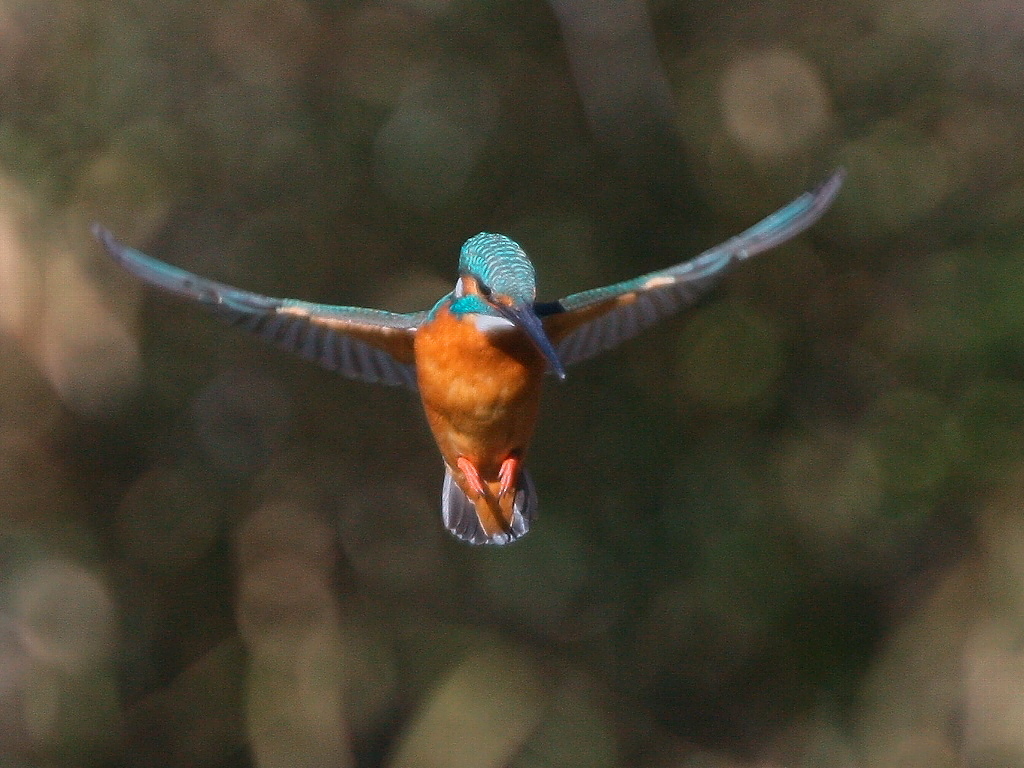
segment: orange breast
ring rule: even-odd
[[[420,328],[416,333],[414,351],[419,388],[428,422],[443,456],[451,468],[461,455],[472,461],[485,481],[496,483],[501,462],[516,450],[523,456],[534,431],[545,364],[544,359],[525,335],[515,329],[486,334],[477,329],[472,320],[459,320],[446,309],[441,309],[432,322]]]

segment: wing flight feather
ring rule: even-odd
[[[739,262],[770,249],[801,233],[817,221],[833,202],[845,177],[844,169],[838,169],[824,182],[740,234],[686,262],[613,285],[574,294],[551,303],[537,304],[535,308],[563,364],[567,366],[593,357],[624,342],[661,319],[693,304],[723,278]]]
[[[200,304],[230,324],[246,329],[281,348],[296,353],[342,375],[368,382],[416,388],[412,340],[416,329],[427,313],[402,314],[372,309],[328,305],[268,297],[239,289],[207,279],[152,258],[117,241],[110,232],[94,224],[93,233],[112,258],[127,270],[152,286]]]

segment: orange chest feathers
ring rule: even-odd
[[[415,359],[419,389],[425,408],[443,413],[454,421],[468,420],[483,423],[509,418],[509,411],[535,410],[545,369],[545,360],[524,333],[515,329],[486,332],[480,330],[471,318],[457,318],[443,307],[430,322],[417,331],[415,339]]]

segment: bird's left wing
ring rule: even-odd
[[[684,263],[616,284],[571,295],[556,302],[535,304],[535,310],[542,319],[546,333],[564,366],[588,359],[631,338],[660,319],[693,304],[731,270],[738,262],[774,247],[804,231],[820,218],[836,197],[846,174],[842,169],[837,169],[827,180],[737,236]]]
[[[412,337],[427,313],[401,314],[379,310],[317,304],[294,300],[273,298],[239,289],[207,279],[152,258],[117,241],[110,232],[95,224],[92,232],[114,260],[130,272],[149,284],[173,294],[199,303],[229,323],[247,329],[279,347],[296,353],[342,375],[372,383],[400,384],[416,390]]]

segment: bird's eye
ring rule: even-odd
[[[478,283],[481,295],[486,298],[490,297],[492,293],[492,289],[482,283]]]

